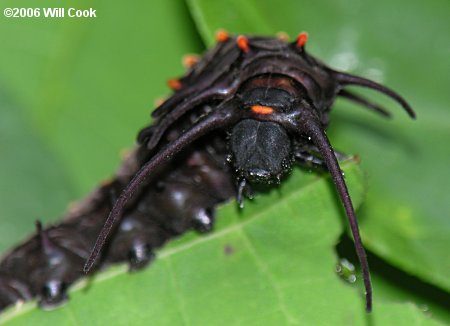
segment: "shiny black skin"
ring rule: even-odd
[[[366,289],[367,310],[371,310],[371,287],[368,267],[353,208],[335,153],[323,131],[328,127],[330,107],[339,95],[386,116],[390,115],[385,109],[345,89],[346,85],[357,85],[374,89],[393,98],[413,117],[414,113],[404,99],[386,87],[366,79],[332,70],[307,53],[303,44],[267,37],[247,37],[247,46],[242,46],[236,37],[229,37],[207,52],[179,81],[181,88],[153,112],[154,123],[140,132],[138,138],[139,146],[125,161],[114,178],[97,189],[65,217],[61,223],[44,229],[38,224],[37,234],[7,254],[0,263],[0,309],[16,302],[27,300],[37,296],[41,307],[50,308],[67,300],[66,289],[82,275],[80,267],[86,259],[85,272],[102,268],[112,263],[127,261],[131,270],[142,268],[153,259],[153,251],[172,238],[193,227],[201,232],[212,230],[216,205],[235,196],[242,207],[243,195],[250,193],[251,183],[279,183],[282,176],[290,171],[293,163],[329,170],[347,214],[362,268]],[[274,111],[265,115],[251,109],[256,105],[268,107]]]
[[[214,211],[217,204],[232,197],[235,193],[233,182],[225,163],[225,144],[219,137],[215,146],[205,145],[198,143],[195,149],[188,151],[175,162],[158,173],[158,181],[143,185],[136,197],[128,203],[123,219],[113,233],[95,267],[96,271],[114,263],[127,262],[131,271],[138,270],[148,265],[154,258],[154,250],[173,238],[191,229],[203,232],[211,230],[214,219]],[[60,223],[43,229],[38,222],[38,233],[7,253],[0,262],[0,311],[12,304],[37,298],[39,306],[44,309],[50,309],[58,306],[67,301],[67,291],[71,284],[85,275],[82,270],[83,264],[88,257],[99,232],[117,197],[147,158],[147,150],[142,147],[138,147],[128,155],[114,178],[106,181],[86,198],[70,210]]]

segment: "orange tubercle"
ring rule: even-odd
[[[256,105],[252,106],[251,107],[251,111],[258,114],[267,115],[273,113],[274,109],[271,107]]]
[[[298,47],[304,47],[308,39],[308,33],[306,32],[302,32],[298,35],[297,40],[296,44],[297,46]]]
[[[164,97],[159,97],[155,99],[154,102],[154,106],[157,107],[158,107],[163,104],[166,100],[166,98]]]
[[[199,56],[195,54],[187,54],[183,56],[182,61],[184,67],[186,68],[190,68],[194,66],[199,60]]]
[[[167,81],[167,85],[173,90],[177,90],[181,89],[182,85],[180,81],[181,80],[175,79],[171,79]]]
[[[228,33],[225,30],[221,29],[216,32],[216,41],[219,42],[223,42],[227,41],[230,37]]]
[[[113,182],[113,178],[109,177],[110,178],[107,178],[101,181],[100,184],[102,187],[106,187],[111,185]]]
[[[282,41],[287,42],[289,41],[289,35],[285,32],[281,31],[276,34],[276,35],[278,39]]]
[[[246,53],[250,51],[249,43],[248,38],[242,35],[241,35],[237,37],[236,41],[237,45],[242,51]]]

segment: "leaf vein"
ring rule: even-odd
[[[279,304],[280,310],[283,314],[289,324],[299,324],[299,322],[289,311],[284,303],[283,295],[281,289],[277,284],[276,277],[272,274],[268,265],[259,255],[257,251],[250,238],[246,232],[244,228],[242,228],[240,233],[247,247],[249,252],[254,259],[260,270],[266,275],[268,282],[271,286],[275,292]]]
[[[178,309],[184,325],[190,325],[187,312],[186,311],[186,305],[185,303],[182,295],[180,295],[180,290],[174,270],[170,260],[170,257],[167,257],[166,261],[166,265],[171,282],[173,289],[174,287],[174,292]]]

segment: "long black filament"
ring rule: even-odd
[[[339,91],[338,96],[340,96],[352,101],[365,107],[387,118],[391,117],[391,113],[381,106],[366,99],[362,97],[347,90],[342,89],[344,90]]]
[[[112,229],[119,220],[123,213],[126,204],[140,186],[152,173],[157,168],[172,158],[172,156],[179,152],[188,145],[200,137],[210,132],[215,129],[221,128],[229,125],[236,121],[239,116],[230,109],[231,107],[226,106],[221,109],[217,108],[215,112],[212,113],[181,134],[179,138],[170,143],[149,160],[136,174],[123,191],[115,203],[109,215],[102,228],[89,257],[84,266],[83,270],[86,274],[91,270],[103,247]]]
[[[158,143],[167,129],[176,121],[182,116],[191,110],[196,108],[199,104],[207,102],[214,99],[221,99],[225,96],[215,92],[207,92],[206,94],[202,93],[199,95],[193,97],[189,101],[185,101],[171,111],[165,115],[160,117],[157,125],[155,125],[152,135],[147,144],[147,148],[150,150],[154,148]]]
[[[369,269],[365,250],[363,246],[356,217],[351,199],[341,170],[338,162],[335,156],[334,151],[325,133],[322,129],[319,123],[312,120],[304,121],[301,127],[306,129],[305,131],[311,138],[313,142],[318,148],[324,160],[331,175],[346,212],[355,244],[355,248],[361,267],[366,294],[366,309],[369,313],[372,309],[372,289]]]
[[[341,86],[349,85],[353,85],[365,87],[375,90],[384,94],[390,97],[396,101],[401,105],[411,118],[415,119],[416,115],[414,111],[404,98],[397,93],[391,89],[385,86],[368,79],[353,75],[341,72],[335,72],[334,75],[337,80]]]

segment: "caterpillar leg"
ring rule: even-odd
[[[294,153],[294,157],[297,163],[302,167],[315,169],[321,171],[327,171],[327,167],[316,146],[308,144],[307,145],[299,146],[295,149]],[[334,151],[336,158],[340,161],[345,161],[350,159],[354,156],[337,151]]]

